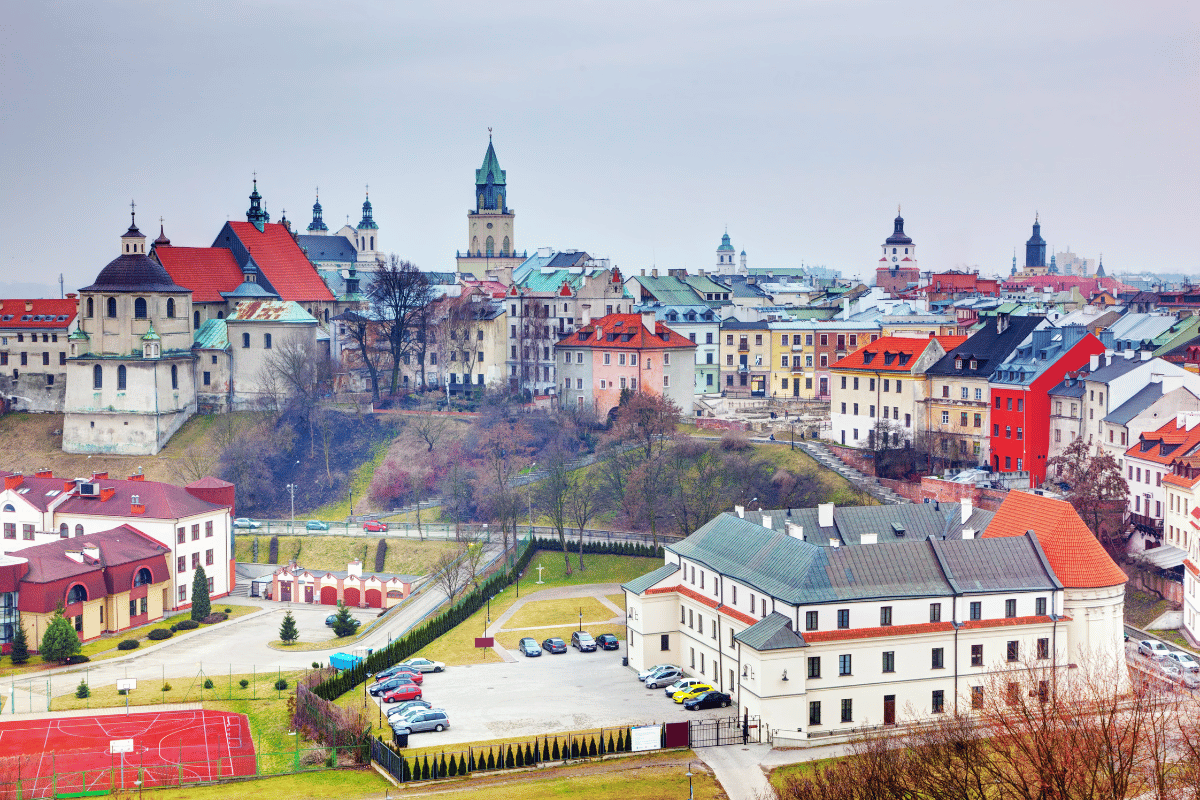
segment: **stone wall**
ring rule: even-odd
[[[1128,589],[1144,591],[1156,594],[1170,603],[1174,609],[1178,609],[1182,607],[1184,596],[1182,583],[1151,570],[1146,569],[1130,564],[1121,565],[1129,579]]]
[[[925,476],[921,479],[917,502],[930,501],[957,503],[969,498],[975,507],[990,511],[996,511],[1007,495],[1007,490],[1000,490],[978,487],[974,485],[943,480],[932,476]]]
[[[749,423],[736,420],[728,420],[709,417],[698,417],[693,420],[687,420],[691,423],[694,423],[698,429],[705,430],[746,431],[752,429]]]
[[[915,503],[923,502],[923,497],[921,491],[921,484],[912,482],[883,478],[878,479],[880,484],[908,500]]]
[[[844,446],[825,441],[826,447],[839,459],[866,475],[875,476],[874,452]]]

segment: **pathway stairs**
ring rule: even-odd
[[[861,490],[866,492],[885,504],[901,504],[911,502],[884,486],[875,478],[864,474],[841,460],[822,444],[813,440],[802,440],[795,443],[823,466],[837,472]]]

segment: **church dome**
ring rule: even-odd
[[[887,238],[885,243],[889,245],[911,245],[913,240],[904,233],[904,222],[903,217],[898,214],[894,221],[894,231],[892,235]]]
[[[725,251],[734,252],[734,248],[731,243],[728,233],[726,232],[722,237],[721,243],[718,248],[718,251]]]
[[[92,285],[82,288],[82,292],[152,292],[185,293],[191,291],[176,284],[165,269],[157,262],[146,255],[140,254],[123,254],[112,261],[102,269]]]

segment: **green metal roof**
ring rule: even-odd
[[[680,278],[673,276],[632,276],[635,281],[642,287],[644,291],[650,294],[660,303],[664,305],[692,305],[704,302],[703,296],[699,294]],[[726,287],[721,291],[730,291]]]
[[[668,564],[647,574],[623,584],[622,588],[635,594],[639,594],[652,587],[665,578],[680,570],[678,564]]]
[[[774,650],[799,648],[808,646],[801,636],[791,629],[791,619],[777,612],[773,612],[754,625],[735,635],[734,639],[760,652]]]
[[[256,321],[282,323],[315,323],[316,319],[294,301],[286,300],[252,300],[238,303],[234,311],[227,317],[227,321]]]
[[[226,350],[229,346],[226,323],[225,319],[210,319],[203,322],[195,335],[193,349],[209,349]]]
[[[519,288],[526,289],[532,292],[558,292],[565,281],[573,291],[577,291],[582,285],[585,276],[580,272],[571,272],[568,268],[543,272],[539,270],[532,270],[523,280],[518,283]]]
[[[1159,347],[1152,353],[1153,357],[1159,357],[1178,346],[1200,337],[1200,316],[1190,316],[1181,320],[1166,331],[1150,341]]]
[[[504,170],[500,169],[497,157],[491,139],[483,161],[481,168],[477,170],[476,185],[485,185],[488,181],[488,173],[491,172],[493,176],[493,183],[496,185],[505,185],[506,181],[506,174]]]
[[[702,295],[708,293],[725,293],[730,291],[729,287],[716,282],[706,275],[688,275],[681,280],[694,290]]]

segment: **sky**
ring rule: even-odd
[[[467,246],[467,214],[490,128],[508,183],[517,250],[578,248],[632,272],[646,267],[712,269],[723,231],[754,267],[830,266],[850,275],[871,276],[900,204],[923,271],[968,267],[1005,275],[1038,213],[1051,250],[1103,258],[1107,271],[1199,272],[1200,4],[1181,2],[680,2],[421,3],[409,2],[105,2],[15,3],[0,19],[0,280],[7,293],[57,296],[60,272],[68,292],[88,283],[117,253],[133,199],[142,231],[157,236],[160,216],[174,245],[209,246],[226,219],[244,219],[254,172],[271,218],[307,225],[317,185],[329,227],[357,221],[368,184],[382,248],[430,270],[453,269],[455,251]]]

